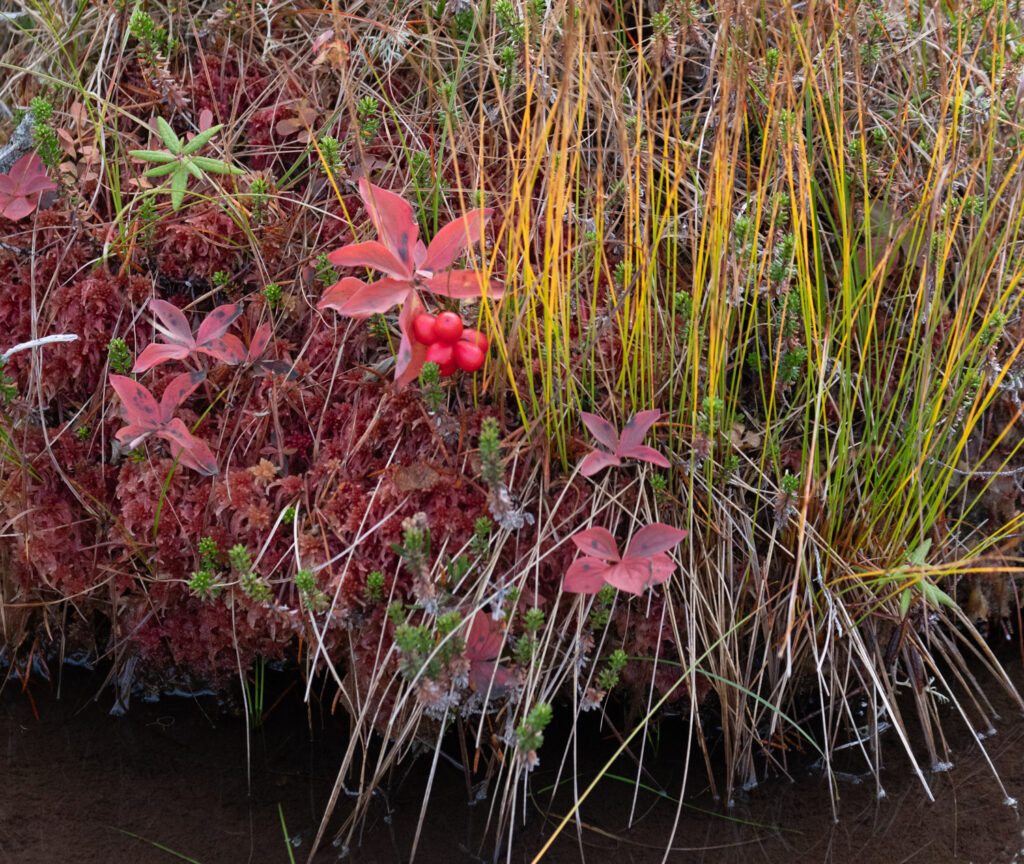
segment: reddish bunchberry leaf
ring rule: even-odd
[[[359,182],[361,197],[378,234],[378,240],[351,244],[331,253],[327,260],[338,267],[366,267],[381,271],[385,277],[367,285],[350,277],[329,288],[318,304],[318,309],[333,308],[341,314],[356,318],[384,313],[397,304],[404,306],[399,321],[403,337],[396,364],[396,385],[400,388],[418,376],[425,361],[425,344],[417,338],[412,325],[415,315],[406,315],[406,310],[414,306],[416,315],[426,313],[416,293],[419,289],[454,298],[489,297],[501,299],[501,286],[478,271],[452,271],[448,269],[470,247],[479,243],[486,223],[494,211],[487,209],[476,210],[443,227],[427,247],[418,237],[418,229],[411,206],[398,195],[370,184],[362,177]]]
[[[241,305],[222,305],[211,311],[201,323],[194,338],[188,320],[182,311],[168,302],[153,298],[148,305],[160,321],[155,325],[165,343],[151,343],[141,352],[132,371],[138,374],[173,359],[184,360],[196,353],[204,353],[230,365],[235,365],[246,360],[246,350],[238,337],[227,333],[227,329],[242,312]]]
[[[595,450],[586,456],[581,463],[580,472],[585,476],[591,476],[606,467],[622,465],[621,458],[633,458],[665,468],[671,467],[669,461],[656,450],[641,443],[647,432],[660,415],[660,410],[655,409],[638,413],[625,424],[621,436],[610,423],[599,416],[586,412],[581,412],[582,420],[600,444],[608,448],[612,453]]]
[[[489,691],[491,696],[499,696],[506,690],[511,677],[511,671],[496,662],[501,652],[504,641],[503,633],[498,622],[494,621],[490,615],[479,610],[475,615],[466,638],[466,656],[470,663],[470,680],[473,686],[478,692],[485,693]]]
[[[147,437],[151,435],[162,438],[169,443],[172,455],[181,464],[208,475],[218,474],[215,457],[207,444],[194,436],[180,419],[173,417],[173,413],[205,378],[205,373],[197,371],[176,376],[167,386],[159,404],[147,389],[131,378],[110,374],[110,383],[122,401],[122,415],[127,424],[115,434],[116,439],[130,448],[136,447]]]
[[[686,537],[688,532],[660,523],[654,523],[637,531],[627,547],[625,556],[620,557],[614,537],[605,529],[598,527],[579,532],[571,538],[576,546],[585,554],[570,565],[563,582],[563,590],[578,593],[597,593],[606,583],[627,593],[640,594],[647,588],[666,581],[674,571],[676,565],[666,553]]]
[[[290,380],[298,376],[289,360],[278,360],[263,358],[271,339],[272,333],[272,322],[266,321],[255,332],[250,342],[246,359],[256,374],[265,376],[274,375],[284,375]]]
[[[0,174],[0,215],[12,221],[17,221],[31,214],[37,208],[42,192],[56,190],[57,186],[47,176],[41,159],[35,153],[29,153],[17,160],[7,174]]]

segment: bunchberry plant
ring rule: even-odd
[[[465,641],[465,655],[470,663],[469,680],[471,685],[478,693],[498,696],[505,692],[511,680],[511,671],[498,662],[505,639],[505,635],[500,623],[484,611],[478,611],[474,617]]]
[[[665,468],[671,468],[671,463],[656,450],[641,443],[649,430],[660,416],[660,409],[638,412],[624,426],[621,436],[609,422],[594,414],[582,412],[582,420],[597,440],[612,452],[595,450],[588,454],[580,464],[580,473],[586,476],[591,476],[609,466],[621,466],[623,458],[632,458]]]
[[[598,527],[579,532],[570,539],[585,555],[572,563],[564,578],[563,590],[580,593],[597,593],[605,583],[627,593],[641,594],[649,587],[666,581],[677,567],[666,552],[687,537],[688,532],[660,523],[653,523],[638,530],[633,536],[621,558],[614,537],[606,529]]]
[[[8,174],[0,174],[0,216],[13,221],[17,221],[31,214],[39,205],[43,192],[56,190],[57,186],[47,176],[41,159],[33,152],[21,157],[9,170]]]
[[[156,326],[164,342],[147,345],[137,359],[131,372],[141,373],[170,360],[185,360],[196,354],[203,354],[230,365],[235,365],[244,361],[248,353],[238,337],[226,331],[242,312],[242,305],[223,305],[215,308],[201,322],[194,337],[187,318],[181,310],[167,302],[154,298],[149,301],[149,308],[157,318]]]
[[[159,164],[145,172],[145,177],[158,177],[170,175],[170,189],[172,209],[177,210],[181,207],[190,175],[199,181],[205,179],[205,173],[241,175],[245,170],[213,158],[198,155],[199,152],[224,125],[217,124],[201,132],[187,143],[182,141],[163,117],[157,116],[159,134],[168,151],[133,150],[128,152],[134,158]]]
[[[180,419],[172,414],[205,378],[205,372],[197,371],[176,376],[166,387],[158,403],[149,390],[130,378],[115,374],[109,376],[109,382],[122,401],[122,415],[127,424],[115,433],[115,438],[130,449],[136,449],[144,439],[151,436],[164,439],[170,446],[172,456],[181,464],[207,475],[216,475],[218,471],[215,456],[207,444],[194,436]]]
[[[457,299],[480,297],[502,298],[502,288],[479,271],[450,269],[466,249],[480,242],[485,224],[492,214],[491,210],[478,210],[453,221],[441,229],[428,246],[418,239],[419,228],[414,220],[411,206],[397,195],[359,179],[360,195],[377,231],[379,240],[350,244],[328,255],[329,263],[341,267],[368,267],[384,272],[386,277],[367,285],[355,277],[344,278],[327,290],[318,305],[318,309],[331,308],[348,317],[365,318],[386,312],[397,303],[402,305],[398,323],[402,334],[395,370],[396,385],[400,388],[417,377],[426,361],[427,346],[413,334],[413,320],[426,311],[419,294],[420,290]]]

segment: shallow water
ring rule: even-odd
[[[112,692],[93,700],[100,679],[66,668],[60,685],[34,681],[26,693],[12,680],[0,695],[0,739],[3,743],[0,807],[0,861],[21,864],[60,862],[175,862],[185,856],[203,864],[289,861],[280,817],[283,813],[296,861],[304,861],[334,780],[345,728],[342,720],[307,711],[290,692],[252,735],[248,761],[244,720],[223,714],[212,697],[164,699],[155,705],[133,701],[126,716],[111,716]],[[1006,789],[995,783],[970,734],[948,722],[955,763],[951,770],[927,775],[936,799],[930,803],[895,746],[883,778],[886,795],[879,799],[874,780],[849,774],[839,776],[840,819],[834,822],[825,777],[810,764],[794,773],[794,782],[774,777],[737,796],[734,806],[725,811],[707,793],[688,798],[674,835],[671,861],[753,864],[757,862],[972,862],[976,864],[1024,863],[1024,821],[1004,800],[1007,794],[1024,802],[1024,717],[993,689],[998,733],[984,741]],[[581,827],[572,823],[545,859],[553,864],[578,861],[659,862],[670,837],[677,806],[650,791],[639,792],[631,828],[632,789],[624,782],[608,780],[581,807]],[[487,816],[488,801],[469,809],[463,773],[441,761],[416,860],[426,862],[486,861],[494,849],[471,855]],[[419,814],[426,759],[424,764],[399,780],[373,810],[362,833],[362,846],[344,855],[328,841],[316,862],[350,861],[371,864],[406,860]],[[525,805],[525,821],[506,857],[515,862],[530,862],[555,824],[540,811],[549,799],[541,793]],[[678,789],[677,754],[668,746],[646,758],[666,790]],[[558,753],[545,749],[532,781],[536,791],[554,782]],[[571,795],[570,783],[550,809],[563,814]],[[1024,677],[1018,660],[1011,673],[1020,688]],[[663,725],[662,736],[674,734],[670,722]]]

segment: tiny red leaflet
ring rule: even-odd
[[[205,372],[195,371],[178,375],[170,381],[158,403],[149,390],[131,378],[114,374],[109,375],[111,385],[122,401],[122,415],[127,424],[115,433],[115,438],[129,448],[135,448],[149,435],[161,438],[169,443],[172,456],[181,464],[207,475],[216,475],[218,471],[214,455],[207,444],[193,435],[180,418],[173,417],[173,413],[205,379]]]
[[[246,361],[258,375],[268,376],[273,375],[283,375],[290,380],[295,379],[297,375],[290,361],[284,360],[264,359],[263,355],[268,348],[272,334],[272,326],[269,320],[258,327],[253,335],[249,345]]]
[[[38,205],[42,192],[56,190],[57,186],[47,176],[41,159],[34,153],[29,153],[17,160],[7,174],[0,174],[0,215],[12,221],[17,221],[31,214]]]
[[[230,365],[238,364],[246,360],[246,351],[239,337],[226,332],[228,328],[242,313],[242,306],[238,304],[220,306],[211,311],[200,324],[194,338],[188,320],[182,311],[170,303],[155,298],[150,300],[149,307],[159,320],[154,324],[165,342],[149,344],[139,355],[131,372],[141,373],[170,360],[184,360],[196,353],[203,353]]]
[[[511,671],[496,662],[501,652],[504,641],[504,635],[499,623],[484,611],[478,611],[473,618],[466,640],[466,656],[470,663],[470,681],[476,691],[485,694],[489,691],[491,696],[497,696],[505,693],[511,678]]]

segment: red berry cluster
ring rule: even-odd
[[[426,313],[416,316],[413,321],[413,333],[416,339],[427,346],[426,361],[436,363],[442,376],[449,376],[458,368],[468,372],[475,372],[484,364],[488,343],[486,337],[477,330],[465,328],[462,321],[457,314],[445,311],[436,316]]]

